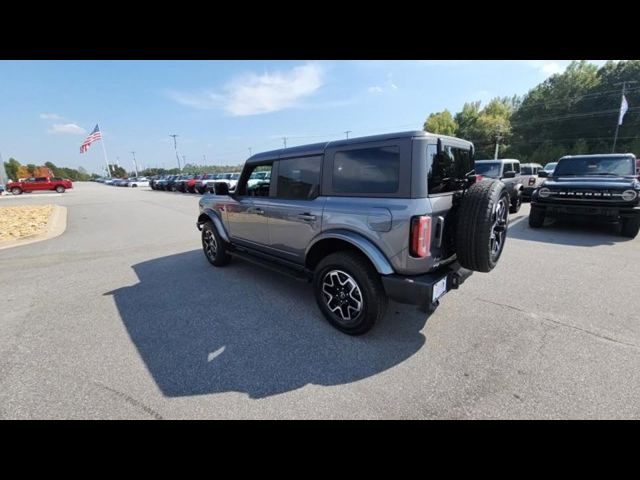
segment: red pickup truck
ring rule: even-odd
[[[12,182],[8,182],[6,186],[6,190],[11,191],[14,195],[18,195],[24,192],[26,193],[35,191],[54,190],[59,193],[63,193],[67,189],[73,188],[72,181],[59,178],[51,177],[35,177],[33,178],[29,178],[22,181]]]

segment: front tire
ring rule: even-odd
[[[324,258],[316,267],[313,280],[314,292],[318,306],[329,323],[341,332],[351,335],[361,335],[369,331],[384,316],[388,300],[380,279],[379,275],[368,260],[360,253],[349,251],[344,251],[331,254]]]
[[[22,189],[18,187],[15,187],[11,189],[12,194],[15,195],[19,195],[23,193]]]
[[[522,193],[521,191],[517,191],[515,196],[511,203],[510,207],[509,212],[513,214],[518,212],[520,209],[522,202]]]
[[[540,228],[543,226],[545,219],[545,214],[544,210],[532,207],[531,208],[528,221],[531,228]]]
[[[214,266],[219,267],[226,265],[230,262],[231,258],[227,249],[227,245],[218,233],[212,221],[208,221],[203,225],[202,232],[202,241],[203,251],[208,261]]]
[[[59,193],[64,193],[65,191],[65,187],[61,186],[57,186],[55,189],[56,192]]]
[[[633,238],[637,236],[640,231],[640,217],[636,217],[632,218],[622,218],[622,225],[621,234],[626,237]]]

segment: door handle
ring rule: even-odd
[[[316,216],[308,213],[303,213],[298,215],[299,218],[305,221],[314,221],[316,220]]]

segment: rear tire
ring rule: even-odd
[[[633,218],[622,218],[622,225],[621,234],[626,237],[633,238],[637,236],[640,231],[640,217]]]
[[[545,214],[544,210],[532,207],[530,211],[528,223],[531,228],[540,228],[543,226],[545,219]]]
[[[226,265],[230,262],[231,256],[229,255],[227,245],[218,233],[212,221],[208,220],[203,226],[202,231],[202,241],[203,251],[208,261],[214,266],[219,267]]]
[[[15,187],[11,189],[12,194],[15,195],[19,195],[23,193],[22,189],[18,187]]]
[[[341,332],[351,335],[361,335],[369,331],[384,316],[388,300],[378,273],[367,259],[361,253],[350,251],[341,251],[329,255],[319,262],[315,270],[313,281],[315,298],[321,311],[329,323]]]
[[[456,251],[458,260],[462,267],[479,272],[489,272],[496,266],[503,250],[507,235],[510,198],[505,186],[501,181],[493,180],[484,180],[471,186],[466,192],[461,202],[458,212],[456,235]]]

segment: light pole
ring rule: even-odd
[[[351,133],[351,131],[347,131],[343,132],[346,134],[346,139],[350,138],[349,137],[349,133]]]
[[[287,148],[287,142],[286,144],[287,137],[285,136],[286,137],[282,137],[284,146],[284,148]]]
[[[133,159],[134,168],[135,172],[135,176],[138,177],[138,172],[136,160],[135,155],[135,151],[131,151],[130,153],[132,153]]]
[[[501,134],[502,126],[500,125],[499,124],[498,129],[496,136],[496,143],[494,155],[494,159],[497,160],[498,158],[499,143],[502,138],[503,138]]]
[[[248,149],[249,153],[249,157],[253,156],[252,155],[252,149],[250,146]]]
[[[176,138],[180,135],[175,134],[171,134],[168,136],[173,137],[174,143],[174,147],[177,161],[178,165],[179,172],[183,171],[182,170],[180,163],[180,159],[178,153],[177,146],[177,142]]]

